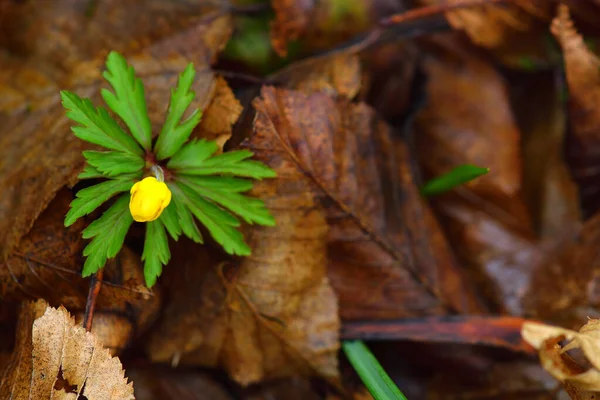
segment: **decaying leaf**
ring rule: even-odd
[[[448,307],[460,310],[476,309],[468,287],[459,272],[435,221],[412,181],[408,155],[402,142],[394,139],[390,128],[366,105],[351,103],[343,99],[336,100],[324,93],[304,94],[296,91],[278,90],[268,87],[263,89],[261,98],[254,103],[257,113],[254,135],[247,144],[262,161],[279,171],[281,157],[306,178],[313,195],[325,210],[330,228],[328,239],[329,275],[340,299],[341,316],[346,319],[369,318],[388,318],[445,313]]]
[[[458,187],[452,192],[433,199],[448,232],[449,240],[468,267],[469,272],[492,305],[516,315],[522,315],[521,299],[527,293],[528,267],[540,256],[534,245],[532,223],[522,194],[522,167],[520,150],[520,132],[510,108],[509,97],[505,82],[483,57],[477,55],[471,47],[463,45],[454,35],[444,37],[438,36],[421,44],[428,52],[424,62],[424,68],[428,76],[426,89],[427,103],[417,116],[415,140],[426,179],[441,175],[464,163],[490,168],[490,173],[463,187]]]
[[[567,140],[567,158],[574,178],[580,186],[580,196],[585,215],[590,216],[598,210],[598,201],[600,197],[600,187],[597,183],[597,179],[600,168],[600,158],[597,153],[600,146],[600,115],[598,111],[600,104],[600,60],[591,52],[575,29],[566,5],[561,5],[558,9],[558,14],[552,23],[552,32],[561,46],[564,56],[565,69],[569,90],[569,118],[570,128]]]
[[[0,382],[0,397],[7,399],[63,399],[75,400],[80,395],[96,400],[134,400],[133,387],[124,376],[124,372],[118,358],[113,358],[94,335],[85,331],[84,327],[78,326],[63,307],[57,309],[49,307],[45,301],[40,300],[36,302],[24,303],[21,312],[17,334],[17,343],[10,362]]]
[[[588,391],[600,391],[600,320],[590,319],[578,332],[558,327],[538,323],[528,322],[523,325],[522,336],[528,343],[538,350],[542,366],[559,381],[569,383],[581,390]],[[588,369],[580,365],[565,352],[575,349],[581,349],[591,367]],[[565,339],[570,342],[564,346],[558,344]],[[576,397],[583,399],[584,397]]]
[[[89,284],[88,280],[81,277],[82,249],[85,244],[81,237],[82,221],[68,228],[64,227],[64,216],[67,211],[73,195],[66,189],[62,189],[35,223],[31,231],[23,237],[19,244],[0,265],[0,297],[3,301],[10,302],[43,298],[53,305],[63,305],[77,316],[81,316],[85,309]],[[157,290],[149,290],[145,285],[139,257],[126,247],[105,269],[104,284],[96,305],[97,313],[94,323],[93,331],[103,340],[106,346],[117,353],[126,346],[135,332],[143,333],[159,312],[160,294]]]
[[[306,31],[314,17],[315,0],[273,0],[272,5],[276,16],[271,26],[271,42],[275,51],[282,57],[287,56],[287,50],[288,42],[296,40]]]
[[[522,66],[524,57],[538,61],[544,61],[548,58],[546,41],[547,23],[551,19],[552,2],[533,0],[514,0],[509,3],[499,4],[490,4],[458,8],[446,12],[446,17],[451,26],[456,30],[464,31],[474,43],[491,51],[504,62],[512,66]],[[421,0],[421,3],[453,6],[466,3],[465,0],[451,0],[447,1],[433,0]]]
[[[361,87],[361,70],[359,57],[354,54],[341,54],[329,57],[319,58],[315,60],[311,59],[297,62],[277,72],[270,77],[271,81],[283,83],[286,87],[310,93],[316,91],[323,91],[333,96],[337,95],[346,97],[350,99],[354,98],[358,93]]]

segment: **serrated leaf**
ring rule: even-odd
[[[261,225],[270,226],[275,226],[275,221],[262,200],[245,196],[235,192],[240,188],[239,180],[232,181],[225,177],[196,177],[192,176],[187,178],[181,177],[177,180],[183,183],[188,187],[196,192],[197,195],[228,209],[241,217],[249,224],[257,223]]]
[[[172,193],[171,203],[170,207],[174,206],[179,224],[184,235],[197,243],[203,243],[203,238],[195,222],[191,212],[186,205],[184,193],[180,190],[178,186],[172,183],[167,183],[168,186]]]
[[[341,345],[348,359],[375,400],[407,400],[368,348],[362,341],[346,341]]]
[[[177,241],[182,232],[182,228],[178,219],[176,207],[172,201],[163,211],[159,218],[158,218],[163,224],[172,238]]]
[[[81,190],[77,192],[76,199],[72,201],[64,223],[66,227],[70,226],[79,218],[92,212],[109,199],[119,193],[129,191],[133,184],[133,180],[119,180],[109,180]]]
[[[183,183],[178,182],[176,186],[181,190],[185,204],[193,214],[208,230],[217,243],[219,243],[228,254],[246,256],[251,254],[251,250],[245,242],[242,233],[235,228],[240,227],[240,222],[230,213],[199,195],[191,188]]]
[[[99,218],[91,223],[83,232],[82,237],[86,239],[92,238],[91,242],[87,245],[82,254],[87,257],[83,269],[82,276],[86,277],[96,272],[103,267],[108,259],[115,257],[122,247],[125,237],[133,221],[128,205],[130,196],[126,194],[119,197],[113,205]]]
[[[184,146],[170,161],[167,165],[170,169],[178,170],[188,175],[233,175],[258,179],[276,177],[276,173],[270,168],[260,162],[247,159],[253,156],[253,152],[246,150],[242,150],[232,151],[210,157],[219,149],[216,143],[208,141],[192,141]]]
[[[105,109],[101,107],[95,108],[89,99],[83,99],[74,93],[67,91],[61,91],[61,95],[63,107],[67,110],[67,117],[82,126],[75,126],[71,128],[75,135],[82,140],[111,149],[139,155],[143,156],[143,150],[130,135],[126,133],[108,113]]]
[[[82,180],[85,179],[93,179],[105,177],[102,173],[92,166],[88,164],[86,164],[83,171],[78,175],[78,179]]]
[[[105,152],[97,151],[84,151],[83,154],[89,164],[94,167],[98,171],[109,177],[114,177],[123,174],[131,174],[138,173],[141,178],[145,162],[143,158],[133,154],[115,151],[109,151]]]
[[[143,84],[141,80],[135,77],[135,71],[133,67],[128,65],[124,57],[118,53],[113,51],[108,55],[106,65],[107,69],[102,76],[110,83],[115,93],[103,88],[101,92],[103,98],[112,111],[116,113],[125,123],[129,129],[132,135],[145,150],[149,151],[151,148],[151,124],[148,115]]]
[[[171,92],[171,98],[165,121],[155,145],[155,153],[159,161],[170,157],[177,153],[189,138],[193,130],[201,120],[202,114],[198,108],[184,121],[180,122],[183,115],[195,97],[195,93],[190,90],[195,76],[195,70],[191,62],[179,77],[177,88]]]
[[[168,243],[168,239],[166,235],[165,228],[161,220],[159,218],[158,220],[152,221],[146,224],[146,231],[144,247],[142,256],[142,260],[145,261],[144,266],[144,275],[147,287],[151,287],[156,283],[157,277],[162,273],[162,266],[167,264],[171,256]]]
[[[205,160],[218,151],[219,147],[215,141],[209,141],[205,139],[195,139],[184,145],[167,163],[167,168],[174,169],[185,170],[205,161]]]
[[[442,193],[450,190],[457,186],[461,185],[470,181],[489,172],[489,168],[483,168],[471,165],[459,165],[449,172],[445,174],[432,179],[426,183],[420,190],[424,196],[430,196]]]

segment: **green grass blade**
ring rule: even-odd
[[[484,168],[466,164],[458,166],[449,172],[445,174],[432,179],[423,185],[420,192],[425,196],[430,196],[443,193],[488,173],[490,168]]]
[[[362,341],[346,341],[342,343],[342,347],[348,359],[375,400],[407,400],[403,394],[394,383],[368,348]]]

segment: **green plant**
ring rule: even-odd
[[[65,219],[65,226],[70,226],[79,218],[89,214],[114,196],[118,196],[112,205],[83,231],[83,237],[91,240],[84,250],[86,258],[82,274],[87,277],[102,268],[108,259],[116,256],[134,219],[131,213],[137,211],[150,216],[138,217],[137,221],[147,221],[143,254],[145,280],[149,287],[153,286],[170,257],[167,233],[176,241],[183,234],[198,243],[203,243],[203,238],[195,220],[199,221],[228,254],[247,256],[251,251],[239,230],[240,218],[247,223],[271,226],[276,223],[262,201],[242,194],[252,188],[254,179],[275,177],[275,172],[258,161],[250,160],[253,154],[248,150],[233,151],[219,154],[217,142],[190,138],[193,130],[200,122],[202,114],[197,108],[186,119],[182,119],[196,95],[191,89],[196,72],[191,62],[179,77],[177,86],[172,92],[164,124],[156,140],[153,139],[142,82],[120,54],[112,51],[107,58],[104,76],[114,91],[103,89],[101,95],[108,106],[124,123],[128,130],[123,129],[103,107],[95,107],[89,99],[83,99],[68,90],[60,92],[68,118],[80,125],[72,127],[72,131],[80,139],[105,148],[107,151],[83,151],[87,163],[79,179],[106,179],[78,192]],[[132,190],[134,184],[149,176],[153,177],[148,190]],[[133,202],[130,191],[136,193],[137,201]],[[156,201],[160,193],[162,201]]]
[[[449,172],[438,177],[433,178],[424,184],[421,188],[421,193],[425,196],[430,196],[443,193],[472,180],[489,172],[489,168],[484,168],[476,166],[465,164],[456,167]]]

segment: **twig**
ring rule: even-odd
[[[90,332],[92,327],[93,316],[98,295],[101,289],[103,277],[104,267],[96,273],[91,276],[90,282],[90,286],[86,302],[86,306],[83,321],[83,325],[86,331]]]

